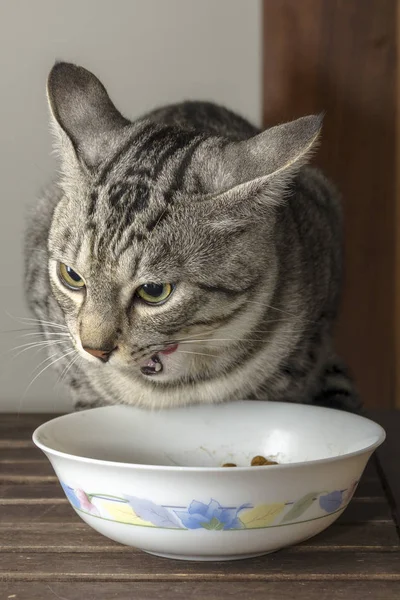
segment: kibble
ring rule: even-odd
[[[274,465],[279,464],[276,462],[271,460],[264,457],[260,455],[258,455],[253,458],[251,462],[251,466],[259,466]]]
[[[278,463],[269,459],[266,458],[260,455],[256,455],[251,461],[251,466],[260,466],[277,465]],[[238,466],[234,463],[225,463],[221,466],[224,467],[236,467]]]

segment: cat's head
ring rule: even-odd
[[[274,237],[276,214],[285,199],[290,182],[307,159],[317,140],[321,124],[321,117],[309,116],[240,141],[210,135],[198,130],[167,125],[149,117],[131,123],[117,111],[103,86],[94,75],[75,65],[59,63],[51,71],[48,82],[48,96],[61,164],[63,196],[55,210],[49,237],[49,273],[53,293],[63,312],[75,345],[83,357],[104,369],[118,370],[152,384],[169,386],[181,381],[194,381],[230,367],[232,358],[246,348],[246,338],[274,290],[277,276],[277,261]]]

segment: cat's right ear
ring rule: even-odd
[[[71,154],[85,167],[90,170],[98,166],[117,142],[122,130],[131,124],[120,114],[110,99],[104,86],[92,73],[81,67],[68,63],[59,62],[55,64],[49,75],[47,85],[47,94],[56,136],[57,148],[63,161],[71,163]]]

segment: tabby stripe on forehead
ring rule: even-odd
[[[201,135],[200,137],[194,139],[193,143],[189,147],[182,159],[174,175],[174,181],[167,190],[164,195],[165,200],[167,204],[171,203],[173,196],[179,189],[182,183],[185,174],[189,167],[195,152],[203,140],[204,139]]]
[[[172,196],[179,188],[184,174],[188,168],[195,151],[203,139],[202,137],[197,136],[193,139],[193,133],[191,132],[180,135],[179,140],[182,142],[188,141],[192,144],[186,144],[188,147],[187,151],[181,160],[175,174],[173,183],[171,185],[164,194],[166,205],[147,223],[146,227],[148,231],[152,231],[162,221],[169,215],[168,207],[172,200]],[[171,147],[171,153],[168,152],[168,158],[185,146],[184,142],[183,144],[179,146]],[[158,164],[157,173],[161,171]],[[163,161],[162,168],[165,161]]]
[[[147,183],[144,182],[137,184],[134,198],[130,203],[121,208],[122,212],[119,217],[119,224],[117,221],[114,235],[109,242],[113,252],[116,256],[120,256],[122,253],[120,249],[117,253],[117,247],[123,237],[125,232],[128,236],[128,240],[123,244],[124,252],[132,242],[134,237],[138,238],[135,231],[131,231],[132,226],[134,223],[136,214],[145,210],[149,206],[150,193],[150,189]]]
[[[68,246],[72,236],[72,232],[70,228],[67,228],[63,233],[63,237],[62,244],[60,249],[62,254],[64,254]]]
[[[132,144],[135,139],[139,139],[139,145],[135,150],[131,158],[132,161],[138,160],[142,155],[146,155],[150,149],[157,144],[167,144],[171,138],[172,127],[167,127],[159,128],[154,131],[154,124],[146,125],[141,132],[135,132],[133,136],[131,136],[106,166],[99,178],[98,183],[100,185],[104,183],[108,175],[114,166],[130,151]],[[147,137],[146,134],[152,131]]]
[[[145,172],[152,178],[154,183],[158,176],[162,171],[166,163],[170,159],[193,140],[193,132],[179,132],[175,135],[171,135],[171,129],[162,130],[156,140],[165,144],[166,148],[161,153],[152,171],[145,169],[136,170],[134,165],[127,171],[127,175],[138,176]],[[149,185],[143,181],[137,184],[133,204],[126,209],[125,218],[119,229],[118,236],[126,228],[133,223],[134,217],[136,212],[141,212],[148,207],[150,194],[150,190]],[[110,201],[114,206],[130,189],[130,185],[128,181],[125,184],[121,183],[112,185],[109,192]],[[151,154],[156,154],[159,149],[156,147]],[[151,142],[155,143],[155,137],[153,137]]]
[[[159,213],[148,222],[146,226],[149,232],[153,230],[169,215],[168,206],[171,204],[173,195],[178,191],[185,173],[186,173],[194,154],[196,150],[203,140],[203,136],[195,138],[183,157],[174,175],[174,180],[173,182],[164,194],[164,198],[167,206],[162,209]]]
[[[154,169],[152,175],[154,179],[160,174],[169,158],[173,157],[177,152],[185,147],[190,145],[194,138],[193,132],[189,131],[178,131],[171,139],[171,144],[161,155]]]
[[[142,232],[133,229],[126,234],[126,239],[123,245],[117,250],[118,243],[120,243],[121,239],[116,240],[113,246],[113,251],[117,259],[121,257],[132,245],[134,241],[139,243],[147,240],[147,236]],[[132,271],[132,277],[136,272],[136,265]]]
[[[119,150],[111,157],[110,161],[106,164],[101,173],[97,181],[97,184],[100,185],[104,184],[105,180],[115,164],[130,150],[133,142],[139,135],[145,136],[152,131],[154,131],[154,125],[150,123],[143,127],[142,131],[138,132],[137,130],[130,136]],[[141,150],[141,148],[138,148],[135,154],[135,157]],[[151,135],[147,138],[147,139],[151,138]],[[144,143],[146,143],[146,139],[145,137]]]

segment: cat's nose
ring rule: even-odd
[[[95,357],[98,358],[104,362],[108,361],[110,356],[112,352],[117,348],[115,347],[111,349],[96,349],[84,346],[83,349],[90,354]]]

